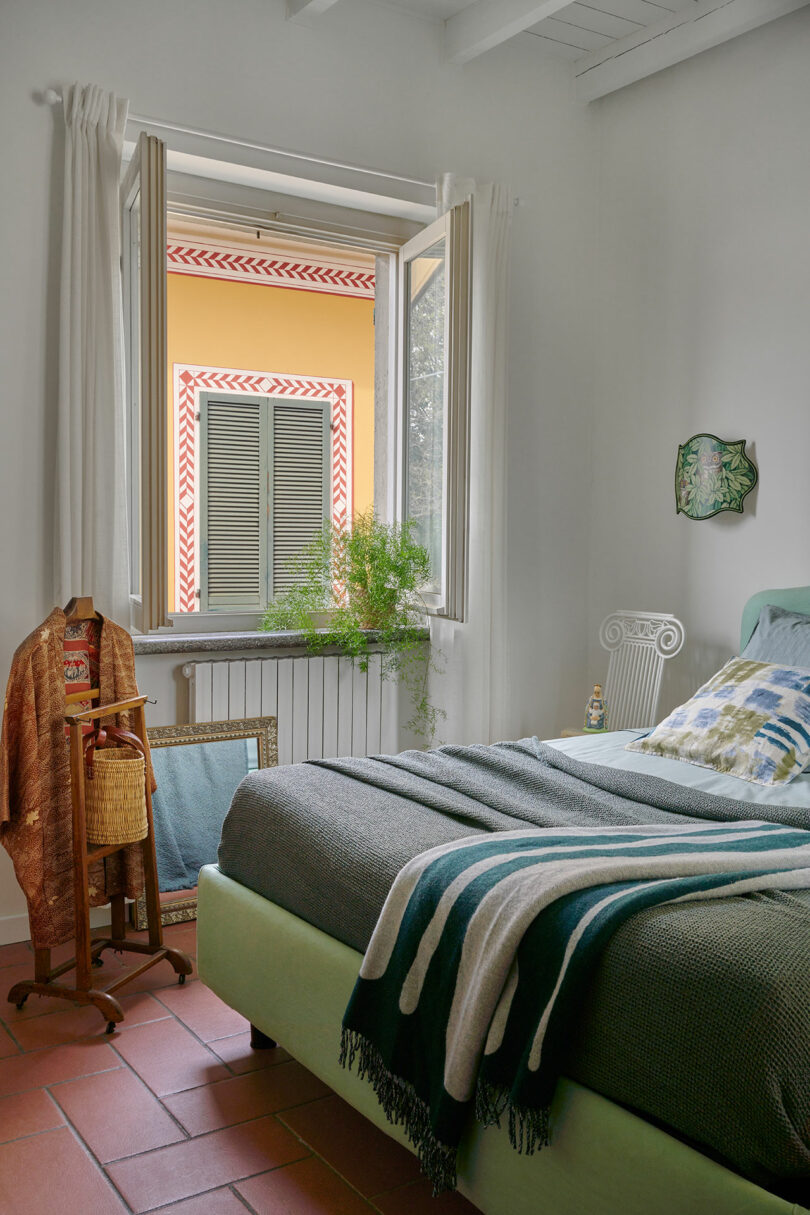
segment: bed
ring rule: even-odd
[[[760,898],[756,909],[760,933],[774,923],[781,945],[749,972],[731,957],[739,899],[718,901],[712,920],[715,936],[700,949],[722,953],[736,997],[732,1002],[720,984],[706,984],[696,1016],[701,1031],[671,1015],[661,975],[647,977],[666,998],[621,1004],[632,960],[653,959],[655,932],[680,932],[685,955],[695,932],[695,910],[634,917],[618,934],[605,974],[597,976],[595,1001],[582,1015],[586,1026],[554,1098],[552,1145],[531,1158],[514,1152],[504,1131],[470,1123],[458,1159],[459,1190],[488,1215],[658,1213],[797,1215],[810,1209],[810,1112],[805,1103],[810,1072],[791,1046],[787,1062],[770,1045],[809,1003],[799,985],[789,1009],[774,997],[782,967],[804,982],[810,945],[810,896],[803,890],[784,900]],[[266,1034],[275,1039],[363,1114],[407,1147],[403,1132],[388,1124],[369,1085],[338,1065],[341,1018],[355,982],[380,892],[404,858],[464,831],[497,830],[506,825],[497,817],[512,808],[507,790],[440,791],[440,778],[430,772],[437,805],[420,804],[410,795],[411,772],[394,774],[406,783],[395,814],[372,828],[359,818],[356,774],[347,772],[304,767],[276,770],[269,790],[243,789],[234,802],[217,866],[204,867],[199,882],[198,963],[203,981]],[[625,767],[631,783],[646,766],[668,783],[684,778],[683,805],[714,776],[684,764],[624,753],[621,736],[560,740],[552,745],[563,769]],[[810,823],[810,775],[803,775],[775,796],[753,787],[747,817],[772,817],[802,825]],[[633,1051],[634,1033],[651,1032],[681,1064],[676,1094],[653,1082],[660,1055]],[[743,614],[742,645],[746,644],[764,602],[810,613],[810,587],[756,595]],[[359,868],[327,832],[343,790],[341,811],[365,858]],[[727,1038],[738,1044],[739,1092],[716,1062]],[[510,745],[509,762],[519,770],[531,763],[529,740]],[[264,863],[258,841],[265,834],[275,841],[276,865]],[[419,781],[445,756],[413,759]],[[448,823],[439,811],[447,799],[453,813]],[[280,819],[290,826],[286,836],[277,831]],[[731,1007],[743,1030],[735,1033]],[[264,816],[255,827],[257,801]],[[692,1052],[701,1037],[703,1054]]]

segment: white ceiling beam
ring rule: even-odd
[[[313,18],[319,16],[333,5],[337,0],[287,0],[286,19],[300,25],[310,25]]]
[[[448,59],[454,63],[465,63],[566,7],[572,0],[477,0],[445,21],[445,47]]]
[[[578,99],[592,101],[720,44],[807,5],[810,0],[698,0],[693,7],[671,14],[661,21],[646,27],[576,60],[573,65]]]

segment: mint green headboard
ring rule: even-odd
[[[745,648],[756,626],[761,608],[767,604],[771,604],[792,611],[810,614],[810,586],[768,590],[759,592],[750,598],[745,605],[742,614],[740,652]]]

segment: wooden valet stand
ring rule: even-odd
[[[107,1021],[106,1033],[111,1033],[124,1018],[123,1009],[113,993],[164,959],[170,962],[182,985],[193,964],[184,952],[163,945],[150,787],[148,778],[145,783],[147,834],[139,843],[142,849],[149,942],[128,940],[126,934],[125,897],[123,893],[111,896],[111,936],[92,940],[90,931],[88,869],[90,862],[103,858],[134,844],[93,845],[87,843],[85,815],[85,769],[83,747],[83,725],[118,713],[131,712],[133,721],[131,730],[143,743],[147,741],[144,707],[146,696],[137,697],[83,711],[68,711],[64,717],[69,729],[73,840],[73,872],[75,907],[75,957],[52,969],[50,947],[35,948],[35,978],[17,983],[9,991],[8,1000],[21,1009],[30,994],[50,996],[97,1007]],[[103,988],[93,988],[91,967],[103,965],[100,956],[105,949],[149,955],[143,963]],[[99,699],[99,690],[68,695],[66,703]],[[64,973],[76,966],[75,987],[54,982]]]

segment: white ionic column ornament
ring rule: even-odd
[[[601,645],[611,653],[605,689],[610,729],[646,728],[656,724],[664,661],[674,657],[681,649],[685,639],[684,625],[671,614],[619,610],[606,617],[600,626],[599,637]]]

